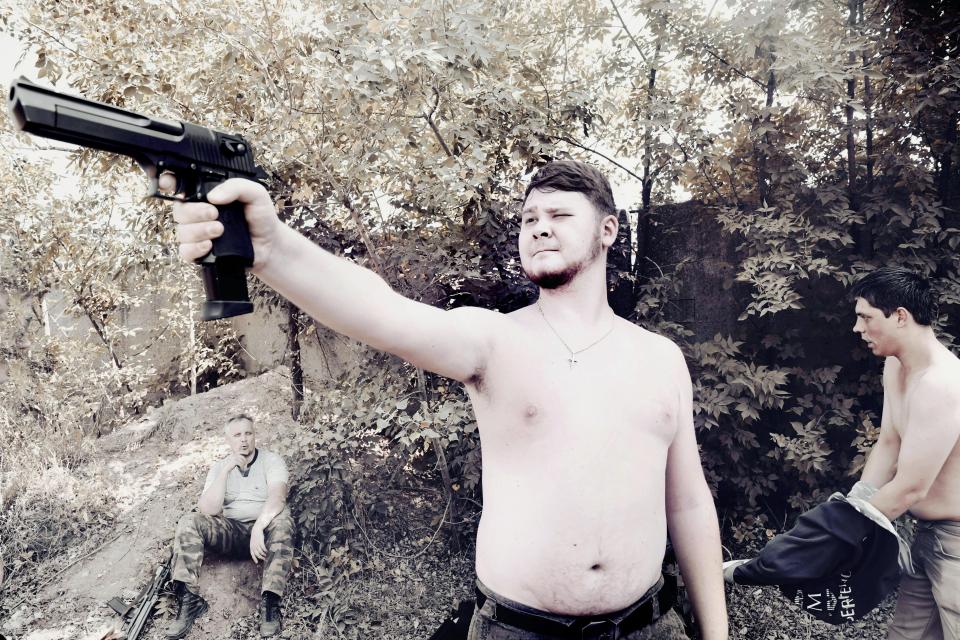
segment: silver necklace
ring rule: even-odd
[[[541,316],[546,324],[563,345],[569,354],[568,361],[570,369],[579,362],[574,356],[589,349],[601,342],[612,333],[614,326],[614,322],[612,318],[610,328],[599,338],[584,348],[574,351],[566,342],[549,321],[544,313],[538,299],[536,305]]]

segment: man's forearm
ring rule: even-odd
[[[678,511],[668,512],[668,523],[671,539],[682,576],[691,600],[703,640],[725,640],[729,637],[722,569],[721,545],[716,513],[712,500],[708,499],[696,505]]]
[[[911,506],[925,497],[926,491],[921,487],[905,482],[894,477],[894,479],[884,485],[874,493],[869,502],[892,521],[905,513]]]
[[[285,500],[281,498],[268,498],[255,522],[254,526],[264,530],[283,509],[285,505]]]
[[[203,492],[198,500],[197,506],[201,513],[212,516],[220,514],[222,511],[226,488],[226,482],[229,471],[229,467],[227,470],[222,469],[216,474],[210,486]]]
[[[897,457],[897,451],[881,444],[877,444],[867,457],[861,476],[861,481],[865,482],[875,487],[881,487],[889,482],[893,479],[895,473]]]

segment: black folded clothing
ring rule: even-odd
[[[733,574],[734,583],[748,585],[777,585],[784,595],[804,611],[821,620],[833,624],[842,624],[859,618],[875,608],[898,585],[901,573],[898,561],[900,544],[895,534],[861,513],[845,500],[830,500],[802,514],[793,528],[773,538],[755,558],[735,568]]]

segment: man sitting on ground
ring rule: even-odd
[[[293,558],[293,521],[285,503],[288,489],[288,471],[282,458],[273,452],[256,448],[253,418],[242,413],[228,420],[225,426],[225,439],[232,453],[210,468],[196,511],[186,514],[178,523],[174,540],[172,579],[177,604],[176,617],[166,631],[166,639],[181,639],[188,634],[195,620],[207,610],[208,604],[198,593],[199,573],[205,550],[238,557],[250,556],[255,563],[264,562],[261,591],[260,633],[263,638],[279,634],[281,622],[279,606]]]

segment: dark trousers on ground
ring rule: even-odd
[[[175,537],[172,570],[172,579],[186,584],[191,591],[197,592],[199,575],[205,551],[211,551],[225,556],[250,559],[250,535],[254,522],[243,522],[220,516],[208,516],[198,512],[191,512],[182,517],[177,526]],[[263,568],[261,592],[270,591],[282,597],[293,558],[293,520],[287,507],[271,521],[264,531],[264,539],[267,552]]]

